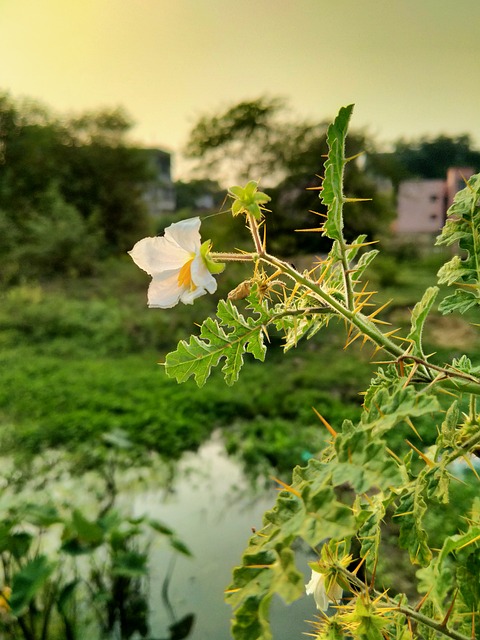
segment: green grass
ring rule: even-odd
[[[134,276],[121,262],[101,278],[66,282],[61,280],[43,285],[24,285],[5,292],[0,313],[0,365],[3,371],[0,389],[0,445],[3,452],[37,453],[51,446],[73,449],[87,441],[99,442],[103,434],[116,429],[125,430],[136,444],[155,450],[169,458],[177,458],[184,450],[197,448],[218,426],[226,431],[230,449],[238,451],[248,462],[252,457],[252,433],[261,441],[258,456],[285,470],[300,462],[305,451],[316,451],[323,441],[325,431],[314,414],[312,406],[337,425],[346,417],[358,415],[361,399],[358,392],[370,377],[371,368],[366,358],[354,362],[342,349],[341,331],[329,330],[323,341],[312,342],[282,357],[279,341],[274,338],[265,365],[247,358],[241,380],[233,387],[226,386],[220,371],[216,371],[203,388],[198,389],[192,380],[180,385],[168,378],[159,363],[180,339],[195,331],[194,320],[200,321],[214,309],[214,301],[206,296],[193,306],[180,306],[171,311],[149,310],[145,304],[145,278]]]
[[[167,378],[160,363],[178,341],[196,331],[195,324],[214,311],[216,299],[206,295],[190,306],[180,305],[172,310],[149,310],[146,306],[147,277],[127,260],[105,263],[95,277],[78,280],[56,280],[41,284],[26,284],[4,291],[0,313],[0,364],[3,373],[0,388],[0,447],[3,452],[37,453],[51,446],[72,449],[86,442],[99,442],[103,434],[119,428],[127,432],[134,443],[176,459],[183,451],[196,448],[218,427],[224,430],[228,449],[241,455],[250,466],[259,467],[265,462],[282,470],[289,469],[319,449],[327,434],[313,411],[312,406],[338,430],[343,419],[359,416],[361,397],[375,367],[369,363],[371,348],[359,349],[356,345],[344,351],[344,327],[332,321],[328,329],[284,355],[278,338],[273,335],[265,365],[245,357],[246,365],[237,385],[227,388],[218,370],[201,390],[191,380],[182,386]],[[396,325],[408,326],[410,309],[425,287],[435,282],[436,262],[431,259],[419,264],[400,263],[401,285],[393,285],[401,300],[386,317]],[[437,330],[426,330],[433,349],[446,356],[453,350],[480,353],[480,340],[465,320],[438,319]],[[219,279],[221,297],[249,274],[241,264]],[[387,276],[381,263],[377,273],[372,272],[372,283]]]

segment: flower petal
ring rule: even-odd
[[[178,281],[178,271],[174,270],[157,275],[153,277],[148,290],[148,306],[152,308],[170,308],[176,305],[179,301],[181,296],[185,289],[179,286]]]
[[[191,267],[191,273],[192,281],[197,287],[201,287],[205,289],[210,293],[214,293],[217,288],[217,282],[208,269],[201,255],[197,255],[192,262]]]
[[[168,271],[181,268],[191,257],[190,253],[165,237],[147,237],[137,242],[129,253],[131,257],[138,266],[152,276]]]
[[[186,290],[182,293],[179,300],[185,304],[193,304],[194,300],[199,297],[207,293],[204,287],[197,287],[194,289],[190,289]]]
[[[312,575],[309,583],[305,586],[307,595],[313,595],[317,608],[322,611],[327,611],[329,604],[329,599],[326,592],[325,587],[325,579],[324,575],[318,572],[312,570]]]
[[[182,248],[190,253],[198,253],[201,243],[201,239],[199,231],[201,223],[199,216],[194,218],[186,219],[172,224],[165,229],[165,238]]]

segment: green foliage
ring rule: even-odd
[[[321,200],[327,207],[328,213],[323,232],[328,237],[333,240],[341,240],[343,236],[343,222],[342,207],[344,198],[343,190],[345,159],[345,141],[350,117],[353,110],[353,104],[348,107],[342,108],[333,124],[327,130],[327,142],[330,150],[325,164],[325,176],[321,193]]]
[[[450,503],[458,460],[464,459],[471,467],[480,443],[480,426],[477,399],[480,394],[479,368],[465,355],[453,359],[450,364],[434,363],[433,355],[426,355],[425,330],[440,288],[429,286],[413,309],[404,337],[396,330],[381,331],[380,308],[362,278],[378,252],[364,252],[366,238],[363,234],[348,242],[345,232],[344,205],[359,200],[344,194],[345,169],[352,159],[346,156],[346,135],[352,106],[343,108],[327,132],[328,153],[320,198],[328,210],[320,232],[334,242],[329,254],[310,269],[303,271],[269,253],[260,237],[259,222],[242,203],[244,191],[236,186],[230,193],[234,198],[233,213],[245,212],[254,245],[254,252],[238,251],[238,260],[251,260],[255,267],[246,304],[238,302],[238,291],[230,298],[245,306],[245,315],[238,314],[232,301],[218,304],[217,320],[210,318],[201,326],[200,338],[182,342],[169,363],[180,367],[178,381],[193,375],[204,385],[212,367],[220,362],[220,352],[248,352],[247,330],[265,334],[271,326],[284,336],[284,351],[319,333],[336,318],[342,319],[347,329],[347,346],[359,339],[372,344],[387,360],[365,392],[362,415],[333,424],[318,414],[331,438],[306,466],[294,468],[291,484],[283,483],[274,508],[265,514],[262,528],[253,534],[226,595],[234,610],[233,632],[235,639],[267,640],[272,637],[269,624],[270,604],[275,593],[289,603],[301,596],[303,579],[295,563],[294,548],[301,542],[320,556],[314,570],[322,574],[324,594],[314,598],[322,609],[333,581],[351,594],[330,617],[315,623],[315,637],[392,638],[449,637],[459,640],[471,638],[479,608],[478,576],[480,535],[478,498],[465,491],[461,499],[464,519],[457,514],[443,527],[435,527],[435,520]],[[480,249],[479,176],[474,176],[457,196],[439,243],[458,244],[465,256],[452,259],[439,272],[439,284],[455,284],[460,288],[440,305],[440,310],[466,312],[478,302]],[[410,606],[392,576],[381,574],[383,552],[396,536],[395,545],[406,549],[412,567],[422,566],[409,590],[410,598],[426,593],[419,606]],[[224,372],[229,383],[236,380],[244,359],[231,357]],[[235,260],[236,254],[216,254],[217,261]],[[380,592],[374,586],[375,579],[383,585]],[[415,435],[404,438],[406,427]]]
[[[437,240],[437,244],[451,245],[457,243],[465,253],[464,259],[456,255],[439,270],[438,275],[439,284],[457,285],[455,293],[446,297],[439,306],[439,310],[446,314],[455,311],[463,313],[471,308],[480,304],[480,201],[480,175],[475,175],[468,182],[466,187],[455,196],[454,202],[447,213],[447,221],[440,235]]]
[[[5,93],[0,98],[0,149],[3,169],[0,174],[0,222],[2,255],[9,267],[0,274],[3,282],[17,281],[21,278],[57,273],[74,274],[91,272],[101,254],[124,251],[150,228],[142,193],[151,178],[151,170],[144,152],[127,144],[126,133],[132,124],[120,110],[101,111],[70,118],[59,119],[32,102],[15,102]]]
[[[192,336],[189,343],[181,341],[178,346],[177,351],[168,354],[166,360],[166,371],[169,376],[176,378],[178,382],[182,382],[194,375],[198,386],[203,386],[210,374],[212,367],[216,366],[223,357],[226,361],[222,368],[227,384],[232,384],[238,379],[239,371],[243,364],[243,352],[250,353],[258,360],[264,360],[266,349],[263,340],[263,326],[267,316],[260,311],[258,319],[246,318],[240,314],[234,305],[230,302],[220,301],[217,311],[217,316],[224,326],[232,330],[227,334],[217,322],[209,318],[202,324],[199,338]]]

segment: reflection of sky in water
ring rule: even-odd
[[[192,559],[177,555],[168,591],[168,595],[177,620],[191,613],[195,614],[195,624],[190,639],[195,640],[225,640],[229,638],[231,607],[224,603],[223,591],[230,584],[232,568],[238,564],[249,539],[252,527],[260,528],[263,512],[273,506],[276,494],[275,487],[255,493],[244,477],[238,464],[226,456],[221,441],[214,439],[202,447],[197,454],[187,454],[180,463],[169,494],[163,490],[143,492],[136,498],[134,508],[136,516],[145,513],[173,528],[181,540],[185,542],[194,555]],[[173,622],[162,600],[161,590],[172,554],[164,542],[153,546],[151,550],[151,579],[152,631],[155,637],[166,638],[168,626]],[[283,606],[281,602],[275,603],[272,618],[275,640],[293,640],[302,638],[302,633],[311,629],[304,621],[313,618],[315,611],[313,599],[305,597],[289,607]],[[299,558],[299,565],[309,574],[305,558]]]

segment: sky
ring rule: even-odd
[[[177,170],[181,166],[180,153],[198,117],[215,113],[237,102],[264,96],[285,98],[296,116],[321,121],[333,118],[341,106],[356,103],[351,127],[365,130],[381,145],[402,137],[409,139],[421,136],[471,134],[476,147],[480,149],[480,0],[0,0],[0,91],[7,91],[14,98],[29,97],[40,101],[60,114],[122,105],[135,123],[131,136],[137,143],[165,148],[175,154]]]

